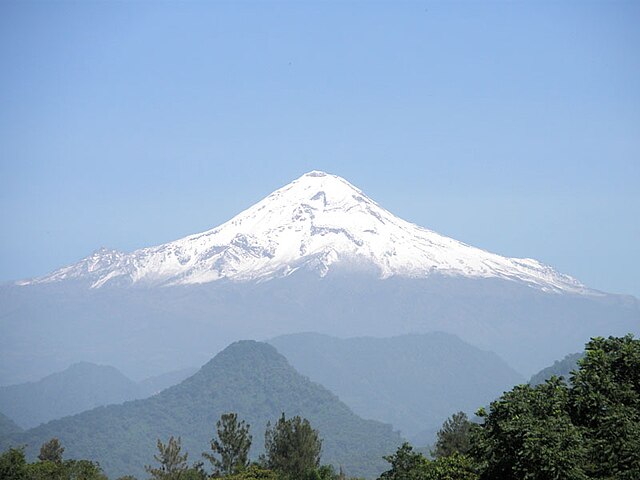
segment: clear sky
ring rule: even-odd
[[[602,290],[640,295],[640,2],[265,2],[2,2],[0,9],[0,281],[40,275],[76,261],[102,245],[128,251],[212,228],[308,170],[317,169],[341,175],[395,214],[451,237],[504,255],[533,257]]]

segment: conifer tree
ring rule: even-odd
[[[243,420],[238,422],[237,413],[226,413],[221,416],[216,425],[217,431],[217,439],[213,438],[210,442],[212,453],[203,453],[203,456],[210,461],[214,469],[214,476],[224,476],[238,473],[248,466],[248,455],[252,441],[252,437],[249,432],[250,426]]]
[[[163,444],[159,438],[157,442],[158,454],[153,456],[160,465],[159,469],[151,466],[145,466],[145,470],[151,475],[154,480],[179,480],[188,469],[187,462],[188,453],[181,454],[181,439],[179,436],[176,440],[172,435],[167,444]]]

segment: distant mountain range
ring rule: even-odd
[[[19,426],[8,417],[0,412],[0,439],[8,437],[8,436],[20,433],[22,430]]]
[[[78,413],[100,406],[122,403],[129,400],[144,398],[156,393],[183,380],[195,372],[195,369],[186,369],[147,379],[139,383],[134,382],[114,367],[82,362],[72,365],[63,371],[52,374],[36,382],[0,387],[0,410],[23,428],[30,428],[49,421]]]
[[[376,338],[366,337],[343,339],[317,334],[295,334],[278,337],[268,341],[285,356],[298,371],[333,391],[359,415],[393,424],[407,437],[421,444],[432,443],[434,439],[428,437],[439,429],[446,418],[458,411],[465,411],[471,416],[480,407],[492,401],[524,379],[495,354],[478,349],[449,334],[433,333],[422,335],[407,335],[388,338]]]
[[[298,178],[217,228],[169,243],[125,253],[102,249],[86,258],[42,277],[0,286],[0,385],[30,381],[82,360],[112,365],[131,377],[145,377],[204,361],[238,338],[268,339],[283,334],[312,331],[340,337],[382,336],[439,331],[451,333],[480,348],[496,352],[522,374],[529,375],[570,351],[579,350],[592,335],[620,335],[640,332],[640,304],[636,298],[596,292],[576,280],[534,260],[503,257],[459,242],[397,218],[341,177],[315,171]]]
[[[274,347],[260,342],[242,341],[233,344],[218,354],[195,374],[181,383],[147,399],[127,402],[122,405],[102,407],[48,423],[22,433],[17,433],[0,439],[0,450],[12,445],[27,445],[27,456],[34,458],[41,444],[56,436],[65,447],[66,458],[88,458],[98,461],[110,477],[131,474],[144,477],[143,465],[153,463],[157,437],[166,440],[170,435],[179,436],[192,461],[200,459],[201,452],[209,450],[209,440],[215,435],[215,423],[222,413],[235,412],[250,424],[253,437],[252,458],[262,451],[265,427],[268,421],[274,422],[284,411],[288,417],[300,415],[308,419],[323,439],[323,462],[343,466],[348,475],[374,477],[386,468],[382,455],[393,453],[402,440],[390,425],[358,417],[332,393],[298,373]]]

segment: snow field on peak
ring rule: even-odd
[[[236,281],[262,281],[287,275],[300,268],[313,269],[323,276],[337,263],[360,263],[374,266],[382,279],[392,276],[425,277],[435,273],[480,278],[496,277],[525,283],[547,291],[582,293],[592,292],[576,280],[534,260],[509,258],[478,249],[400,219],[381,207],[358,189],[342,178],[314,170],[284,186],[225,223],[211,230],[157,246],[140,249],[128,254],[102,250],[74,265],[28,283],[39,283],[82,277],[89,278],[94,289],[114,282],[137,283],[152,285],[175,285],[212,282],[223,278]]]

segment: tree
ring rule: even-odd
[[[221,416],[216,425],[218,439],[212,439],[210,443],[213,454],[203,453],[203,456],[210,461],[214,469],[214,476],[224,476],[237,473],[248,466],[248,455],[252,441],[252,437],[249,433],[250,425],[246,424],[244,420],[239,422],[236,413],[226,413]]]
[[[0,455],[0,479],[7,480],[27,480],[27,463],[25,457],[24,450],[21,448],[11,448]]]
[[[319,466],[322,442],[317,431],[312,428],[308,420],[297,416],[287,420],[283,412],[281,417],[272,428],[268,422],[265,434],[266,466],[287,478],[294,479],[302,478],[309,472]]]
[[[49,461],[55,463],[62,463],[63,457],[64,447],[62,446],[57,438],[53,438],[42,445],[38,457],[39,461]]]
[[[172,435],[167,444],[163,444],[159,438],[157,442],[158,454],[154,455],[154,459],[160,464],[160,468],[154,468],[150,466],[145,466],[145,470],[156,480],[180,480],[188,469],[187,462],[188,453],[181,454],[181,440],[179,436],[176,440]]]
[[[66,479],[69,480],[107,480],[107,477],[103,473],[101,468],[98,463],[87,460],[66,460],[64,464]]]
[[[432,454],[437,458],[449,456],[456,452],[465,454],[469,451],[470,445],[470,436],[471,422],[469,422],[467,415],[463,412],[459,412],[454,414],[443,423],[442,428],[438,431],[435,449]]]
[[[545,383],[534,387],[527,385],[518,385],[491,404],[489,413],[482,409],[477,414],[485,420],[482,425],[472,428],[472,447],[470,451],[481,466],[481,479],[508,480],[519,478],[530,480],[583,480],[587,478],[584,471],[586,453],[582,432],[572,422],[568,412],[569,393],[565,382],[555,377]]]
[[[640,478],[640,340],[634,339],[631,334],[621,338],[611,337],[607,339],[601,337],[593,338],[586,346],[585,356],[578,362],[579,370],[572,375],[572,388],[570,393],[572,418],[575,424],[583,428],[586,436],[589,462],[587,466],[589,475],[595,478],[617,479],[622,480]]]
[[[266,469],[256,464],[252,464],[245,469],[241,472],[227,477],[226,476],[227,480],[278,480],[278,475],[274,471]]]
[[[390,470],[383,472],[380,477],[381,480],[418,480],[422,478],[428,460],[422,454],[414,451],[412,446],[408,442],[404,442],[393,455],[383,457],[391,466]]]
[[[477,480],[478,476],[476,472],[476,467],[470,458],[458,452],[454,452],[449,455],[441,457],[433,461],[427,461],[424,470],[423,476],[419,477],[422,480]]]
[[[410,444],[406,442],[392,455],[383,458],[391,464],[391,469],[385,472],[380,476],[380,480],[477,480],[478,476],[475,472],[475,466],[470,458],[457,452],[438,458],[434,461],[429,461],[420,452],[415,452]]]

